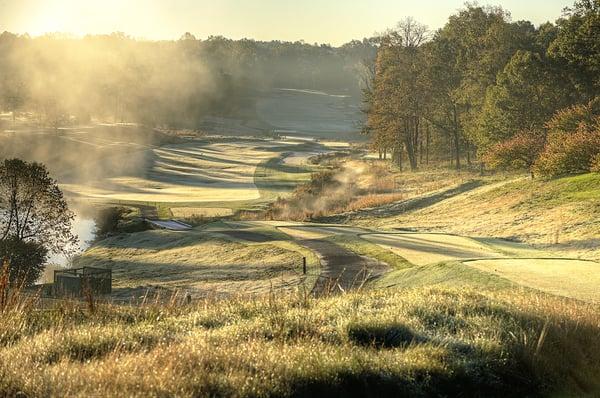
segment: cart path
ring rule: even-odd
[[[296,243],[309,249],[317,254],[320,260],[321,266],[321,273],[312,291],[313,294],[317,296],[360,288],[365,281],[375,278],[380,276],[389,270],[389,265],[370,258],[358,255],[353,252],[334,243],[320,239],[305,239],[303,240],[296,240]]]
[[[319,258],[321,267],[319,276],[312,290],[312,294],[318,296],[361,288],[366,280],[370,280],[379,277],[391,269],[387,264],[365,256],[361,256],[339,245],[320,237],[307,236],[306,231],[302,226],[293,225],[289,228],[281,229],[299,245],[306,248],[316,254]],[[244,225],[260,225],[260,223],[246,223],[235,225],[236,230],[225,230],[213,231],[238,239],[254,242],[267,242],[273,238],[255,231],[244,229]],[[343,232],[333,227],[332,231],[325,226],[325,231],[339,234]],[[354,232],[361,232],[364,230],[358,230]]]

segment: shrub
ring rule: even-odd
[[[96,231],[98,236],[106,236],[117,231],[118,225],[124,213],[124,209],[117,207],[109,207],[103,209],[99,211],[95,219],[97,231]]]
[[[509,169],[525,169],[530,170],[541,152],[544,148],[544,135],[540,132],[528,131],[524,131],[519,133],[510,139],[492,146],[484,156],[484,161],[490,168]]]
[[[600,153],[598,154],[596,154],[592,160],[590,168],[590,171],[596,173],[600,173]]]
[[[547,144],[534,167],[536,171],[545,176],[550,177],[574,173],[583,173],[591,171],[594,165],[598,163],[598,157],[600,154],[600,126],[590,129],[587,125],[581,124],[575,133],[569,134],[562,134],[556,133],[549,136]]]
[[[298,186],[293,194],[297,198],[301,198],[306,195],[318,195],[322,193],[326,188],[330,188],[333,186],[338,186],[339,182],[335,180],[336,172],[332,170],[324,170],[324,171],[313,173],[311,176],[311,180],[309,183]]]
[[[0,262],[6,259],[9,265],[8,269],[10,284],[23,284],[27,286],[34,284],[39,278],[44,268],[48,252],[46,248],[42,245],[33,241],[24,241],[12,236],[0,241]]]
[[[594,122],[600,115],[600,98],[599,96],[585,105],[575,105],[558,111],[554,115],[546,124],[546,128],[550,134],[569,134],[577,131],[580,125],[583,124],[588,127],[593,126]]]

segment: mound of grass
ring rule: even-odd
[[[589,201],[600,202],[600,174],[596,173],[589,173],[573,176],[569,176],[550,180],[534,179],[536,180],[525,179],[521,179],[485,193],[480,199],[484,200],[498,198],[508,195],[512,195],[516,194],[520,196],[524,193],[530,193],[527,197],[522,200],[520,206],[530,208],[534,208],[538,207],[549,208],[564,204]]]
[[[0,396],[23,394],[27,396],[326,396],[476,396],[499,397],[545,396],[561,393],[567,396],[593,396],[600,391],[600,315],[594,306],[545,295],[508,289],[493,292],[470,289],[438,288],[366,291],[315,300],[303,294],[242,300],[203,301],[191,306],[98,307],[93,313],[64,304],[60,309],[41,312],[9,308],[0,314]]]
[[[495,290],[508,288],[517,286],[506,279],[491,273],[479,270],[469,265],[459,262],[448,262],[436,264],[415,266],[408,268],[398,269],[390,272],[374,282],[374,286],[380,288],[408,288],[432,286],[436,285],[447,287],[484,288],[487,290]]]

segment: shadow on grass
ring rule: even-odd
[[[401,324],[396,323],[394,324],[376,325],[362,324],[351,324],[348,328],[348,338],[355,344],[368,347],[383,348],[388,348],[405,347],[411,344],[417,344],[427,342],[429,339],[415,332],[406,326]]]

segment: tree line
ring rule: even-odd
[[[585,114],[581,107],[586,108],[592,116],[586,131],[600,131],[600,120],[595,98],[600,95],[600,0],[581,0],[563,11],[563,16],[554,23],[545,23],[537,27],[528,21],[512,21],[508,12],[499,7],[486,7],[470,4],[449,19],[441,29],[431,32],[423,25],[410,18],[402,20],[397,26],[380,37],[377,55],[364,92],[364,109],[367,115],[364,132],[369,135],[373,147],[383,159],[389,156],[400,166],[405,162],[414,170],[431,158],[448,160],[458,169],[477,158],[494,165],[531,167],[550,145],[558,112],[570,114],[574,125],[567,133],[574,133],[584,120],[575,116]],[[499,157],[517,155],[505,149],[519,144],[529,146],[536,155],[533,161],[500,161]]]
[[[0,108],[15,115],[31,114],[42,124],[55,127],[73,121],[86,122],[93,119],[143,123],[144,125],[195,128],[205,116],[233,115],[251,106],[257,92],[277,87],[326,90],[360,96],[362,60],[374,58],[376,49],[372,40],[353,41],[340,47],[300,42],[232,40],[221,37],[212,37],[202,41],[187,33],[175,41],[150,41],[136,40],[119,33],[75,38],[57,34],[33,38],[4,32],[0,37]]]

